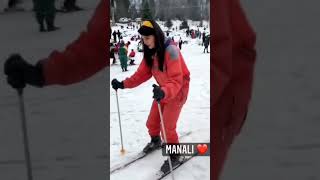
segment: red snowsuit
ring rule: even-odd
[[[93,16],[87,26],[87,32],[82,32],[79,38],[68,46],[63,52],[59,52],[55,51],[46,59],[41,62],[43,66],[43,72],[45,79],[45,85],[50,85],[55,84],[66,85],[78,82],[88,78],[108,65],[110,60],[107,56],[107,46],[109,30],[107,27],[109,23],[105,20],[110,16],[107,12],[107,0],[101,0]]]
[[[134,56],[135,58],[135,52],[133,51],[131,51],[129,55],[129,57],[133,58]]]
[[[164,68],[164,72],[159,71],[158,61],[156,57],[154,59],[152,68],[148,67],[144,59],[142,61],[137,70],[132,76],[124,80],[124,88],[133,88],[148,80],[153,76],[164,92],[166,96],[161,101],[161,106],[167,139],[167,143],[178,143],[178,137],[176,131],[176,124],[181,110],[187,98],[188,93],[189,89],[190,73],[178,48],[177,48],[172,41],[165,51]],[[150,113],[146,124],[149,131],[150,136],[156,136],[160,135],[161,126],[160,125],[160,116],[158,111],[157,102],[153,101]]]
[[[213,153],[211,157],[213,161],[213,171],[212,175],[214,180],[218,180],[219,176],[222,171],[224,163],[226,159],[227,153],[235,137],[239,134],[246,117],[251,96],[253,79],[254,67],[256,57],[255,44],[255,34],[248,22],[238,0],[217,0],[211,4],[211,11],[213,14],[214,20],[211,26],[214,36],[214,46],[211,46],[212,58],[212,70],[211,77],[213,81],[211,84],[211,89],[213,93],[211,104],[213,121],[211,131],[213,135],[212,141],[213,145]]]

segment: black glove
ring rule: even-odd
[[[111,82],[112,86],[112,88],[116,90],[120,88],[120,89],[124,89],[124,85],[123,82],[119,82],[117,79],[113,79]]]
[[[165,94],[163,90],[158,86],[154,84],[153,87],[153,94],[154,92],[153,98],[158,101],[159,101],[165,97]]]
[[[4,72],[7,76],[7,82],[14,88],[19,89],[23,88],[28,84],[39,87],[42,87],[44,84],[44,78],[42,72],[42,66],[39,62],[38,64],[34,66],[28,63],[18,54],[13,54],[5,61],[4,68]]]

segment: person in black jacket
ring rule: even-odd
[[[8,0],[8,2],[7,6],[4,10],[5,12],[10,11],[24,11],[24,8],[18,7],[16,6],[21,2],[18,0]]]
[[[39,28],[40,32],[49,31],[54,31],[60,28],[54,25],[56,11],[55,4],[55,0],[33,0],[34,4],[34,9],[36,18],[39,24]],[[47,29],[45,29],[44,21],[45,23],[46,21]]]
[[[183,41],[181,37],[180,38],[178,44],[179,42],[179,48],[181,51],[182,47]]]
[[[204,49],[203,53],[205,53],[205,50],[207,50],[207,54],[208,52],[209,54],[208,47],[210,43],[210,36],[209,35],[205,37],[204,44]]]
[[[115,44],[117,41],[117,32],[115,31],[112,33]]]
[[[9,0],[8,3],[8,9],[15,8],[18,2],[17,0]]]

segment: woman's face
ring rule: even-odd
[[[151,35],[147,36],[142,36],[143,43],[150,49],[156,48],[155,47],[155,36],[154,35]]]

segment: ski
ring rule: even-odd
[[[191,156],[189,156],[184,158],[183,161],[179,162],[181,163],[177,165],[178,166],[173,167],[173,171],[175,170],[188,161],[197,155],[197,153]],[[164,178],[172,172],[169,171],[165,173],[161,172],[163,171],[158,171],[160,172],[156,173],[156,180],[160,180]]]
[[[144,158],[145,157],[150,154],[151,154],[156,151],[162,149],[160,148],[157,149],[151,152],[147,153],[141,152],[136,155],[136,156],[131,158],[131,159],[124,163],[119,165],[113,166],[115,167],[110,168],[110,174],[111,174],[117,171],[125,168],[137,161]],[[191,130],[190,132],[187,132],[181,135],[180,138],[182,138],[191,134]]]
[[[116,166],[110,169],[110,174],[111,174],[117,171],[125,168],[131,164],[143,158],[149,154],[153,153],[155,151],[157,150],[155,150],[149,153],[140,152],[140,153],[131,159],[129,160],[125,163],[118,166]]]

